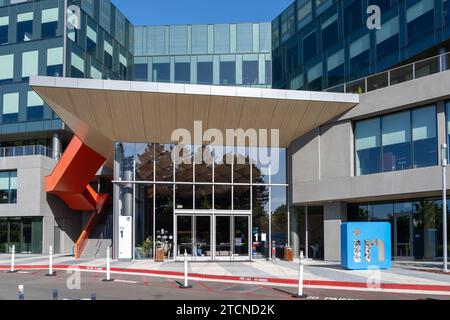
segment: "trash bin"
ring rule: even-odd
[[[165,252],[164,254],[164,249],[162,248],[158,248],[157,250],[156,248],[155,262],[164,262]]]
[[[285,247],[284,250],[284,260],[287,261],[291,261],[295,260],[293,258],[293,249],[289,247]]]

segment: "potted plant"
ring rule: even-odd
[[[143,258],[145,259],[150,257],[151,255],[152,257],[153,249],[153,239],[150,237],[143,241],[140,247],[140,252]]]

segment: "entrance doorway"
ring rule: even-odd
[[[177,214],[176,223],[176,255],[178,260],[182,260],[185,252],[195,261],[206,261],[210,260],[223,261],[239,261],[251,259],[250,252],[251,226],[250,215],[210,214],[186,214]]]

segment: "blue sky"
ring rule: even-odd
[[[280,13],[291,4],[294,0],[111,0],[130,20],[135,25],[185,24],[210,23],[227,23],[250,22],[267,22],[271,21]]]

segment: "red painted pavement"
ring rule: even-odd
[[[194,273],[189,273],[189,278],[193,279],[208,280],[214,281],[214,280],[234,282],[250,282],[271,284],[294,285],[298,285],[298,280],[294,279],[278,278],[249,277],[239,276],[217,275],[210,275]],[[450,292],[450,285],[437,285],[415,284],[383,283],[378,287],[383,290],[400,290],[423,291]],[[327,280],[305,280],[303,285],[310,286],[343,288],[370,289],[366,283],[360,282],[331,281]],[[111,268],[111,272],[116,272],[128,274],[138,274],[153,275],[173,277],[183,277],[185,273],[172,271],[154,270],[123,268]],[[103,267],[98,267],[71,265],[53,265],[54,270],[78,269],[88,271],[103,272],[107,269]],[[16,265],[15,268],[19,270],[27,270],[48,269],[48,265]],[[11,266],[0,266],[0,270],[9,270]]]

